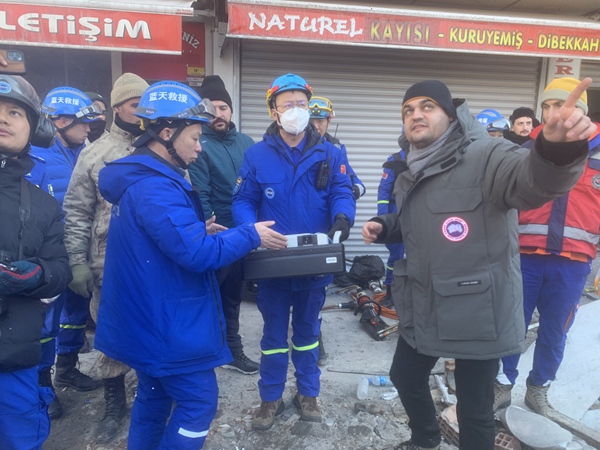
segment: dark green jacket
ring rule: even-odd
[[[233,190],[243,159],[245,151],[255,143],[250,137],[237,131],[235,126],[232,122],[230,130],[225,133],[216,132],[206,125],[202,125],[203,133],[200,139],[202,150],[197,160],[188,168],[192,185],[198,189],[201,197],[204,214],[207,219],[216,214],[216,222],[230,228],[234,227],[231,210]]]

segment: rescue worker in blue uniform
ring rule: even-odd
[[[53,122],[57,130],[55,142],[49,148],[33,147],[31,152],[45,161],[50,195],[54,196],[61,206],[79,153],[84,148],[89,129],[89,124],[102,113],[101,109],[92,103],[88,96],[81,91],[71,87],[57,87],[48,93],[42,104],[42,113]],[[52,387],[51,376],[51,369],[57,354],[54,382],[55,386],[68,386],[80,391],[88,391],[96,389],[99,385],[97,381],[79,371],[77,367],[79,351],[84,344],[85,325],[89,316],[89,298],[82,297],[68,288],[47,311],[47,319],[43,334],[42,360],[39,367],[40,385]],[[62,405],[56,396],[49,410],[50,417],[54,419],[62,416]]]
[[[95,346],[107,356],[124,362],[136,370],[138,381],[137,395],[132,410],[128,444],[128,450],[174,449],[183,450],[202,448],[217,409],[218,389],[214,368],[233,361],[227,345],[224,320],[215,271],[241,258],[259,245],[275,249],[286,247],[286,238],[268,227],[273,221],[227,229],[211,220],[205,223],[199,195],[185,178],[185,169],[196,160],[201,149],[202,124],[214,117],[214,108],[209,100],[203,100],[188,86],[171,81],[152,84],[141,96],[136,115],[142,119],[145,132],[134,143],[136,150],[130,155],[109,163],[99,173],[99,189],[102,196],[113,205],[108,234],[104,276],[97,326]]]
[[[377,202],[377,215],[392,214],[398,213],[393,193],[394,184],[397,176],[405,166],[406,162],[405,152],[401,150],[389,156],[383,166],[383,173],[378,187]],[[386,274],[384,282],[386,289],[386,299],[385,297],[386,306],[393,305],[390,290],[393,279],[393,272],[394,262],[404,257],[404,244],[400,243],[385,243],[386,247],[390,252],[386,265]]]
[[[0,75],[0,255],[2,264],[0,268],[0,384],[2,391],[0,395],[0,449],[7,450],[40,449],[48,435],[50,424],[46,407],[54,397],[51,388],[38,386],[37,365],[40,359],[40,340],[44,317],[44,305],[64,290],[71,279],[66,250],[63,243],[62,212],[54,199],[26,179],[35,166],[29,155],[31,142],[48,146],[54,135],[52,124],[40,115],[40,101],[33,87],[23,77]]]
[[[234,221],[239,225],[254,223],[258,220],[275,220],[274,229],[284,234],[313,233],[327,233],[331,238],[336,231],[341,231],[341,241],[347,238],[354,219],[356,206],[349,177],[341,170],[345,162],[342,152],[321,137],[313,125],[309,124],[309,101],[313,91],[304,79],[294,74],[288,74],[275,78],[266,94],[267,105],[273,122],[267,130],[262,141],[247,149],[234,191],[233,210]],[[298,392],[292,400],[304,420],[321,421],[321,411],[317,403],[320,387],[320,371],[317,365],[319,325],[318,315],[325,299],[326,286],[333,280],[333,276],[312,276],[259,281],[257,305],[264,319],[263,336],[261,340],[261,356],[259,389],[262,402],[252,421],[252,428],[262,430],[270,428],[274,422],[274,417],[284,411],[283,395],[288,367],[288,330],[292,306],[292,355]]]

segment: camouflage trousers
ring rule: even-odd
[[[112,359],[100,352],[98,352],[98,357],[96,365],[99,376],[103,379],[112,378],[127,374],[131,369],[130,367],[122,362]],[[93,319],[97,324],[98,321],[98,312],[101,293],[101,287],[95,285],[90,304],[90,312]]]

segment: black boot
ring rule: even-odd
[[[57,396],[52,383],[51,372],[51,367],[43,371],[38,372],[38,382],[39,386],[51,388],[55,395],[53,400],[48,407],[48,415],[51,420],[57,419],[63,415],[63,411],[62,406]]]
[[[388,308],[394,308],[394,305],[391,292],[391,285],[386,285],[386,296],[381,300],[380,304],[385,307]]]
[[[89,391],[94,390],[99,387],[99,382],[84,374],[79,371],[76,366],[78,362],[78,353],[70,353],[63,355],[58,355],[56,363],[56,373],[54,383],[57,386],[64,386],[71,387],[79,391]]]
[[[97,442],[104,443],[111,441],[117,433],[120,423],[125,415],[127,410],[125,388],[124,375],[113,378],[103,379],[104,389],[104,395],[106,406],[105,412],[103,418],[98,424],[96,435]]]

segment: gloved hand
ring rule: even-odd
[[[11,271],[1,266],[0,267],[0,296],[7,296],[16,294],[33,289],[39,285],[42,279],[43,271],[39,265],[29,261],[17,261],[10,264],[18,269],[16,272]]]
[[[86,264],[74,264],[71,268],[73,279],[69,286],[72,291],[81,296],[86,298],[90,297],[90,293],[93,291],[94,287],[93,275],[88,265]]]
[[[360,198],[361,194],[361,190],[359,186],[360,185],[354,184],[352,187],[353,197],[354,195],[355,200],[357,200]]]
[[[336,231],[341,231],[340,243],[344,241],[349,237],[350,227],[351,229],[350,221],[347,216],[342,213],[338,213],[335,217],[335,221],[330,229],[327,233],[328,237],[332,240]]]

